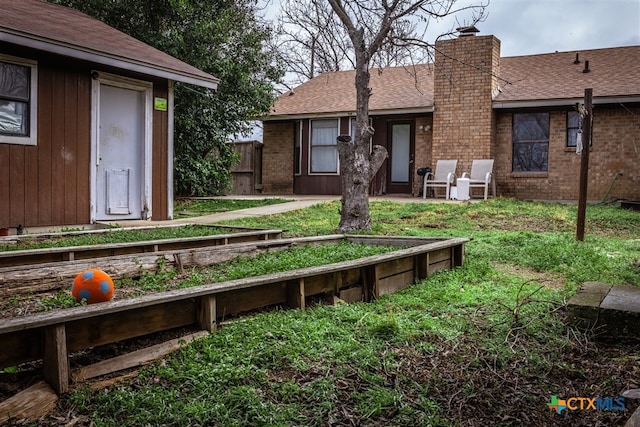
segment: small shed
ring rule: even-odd
[[[0,227],[59,226],[134,219],[165,220],[173,216],[173,89],[176,81],[216,90],[219,79],[158,50],[76,10],[38,0],[0,0],[0,141]]]

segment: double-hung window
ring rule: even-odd
[[[311,168],[310,173],[338,173],[338,151],[337,147],[338,123],[338,119],[332,119],[328,120],[315,120],[311,121],[311,138],[310,142],[311,150],[310,157]]]
[[[515,113],[513,116],[513,155],[512,168],[513,172],[544,172],[548,171],[548,164],[550,117],[549,113]]]
[[[36,93],[37,71],[36,62],[0,55],[0,143],[6,143],[30,145],[36,145]]]

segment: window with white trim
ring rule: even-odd
[[[0,143],[31,145],[36,145],[36,123],[37,107],[36,102],[37,66],[35,62],[7,56],[0,54]]]
[[[331,119],[329,120],[315,120],[311,121],[310,154],[311,173],[338,173],[338,151],[337,147],[338,123],[338,119]]]

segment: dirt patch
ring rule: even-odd
[[[563,275],[546,272],[539,272],[532,269],[520,266],[508,264],[494,264],[494,268],[501,273],[511,276],[521,277],[525,281],[535,281],[551,289],[563,289],[566,283],[566,279]]]
[[[431,397],[437,401],[446,418],[461,426],[517,425],[592,426],[608,426],[623,425],[640,403],[638,400],[625,399],[626,411],[602,411],[586,410],[568,411],[558,414],[548,407],[553,394],[562,399],[573,397],[619,397],[625,390],[637,388],[640,369],[638,356],[640,345],[613,343],[584,343],[568,347],[560,359],[550,360],[546,369],[535,368],[527,357],[527,347],[534,344],[524,335],[515,335],[506,345],[510,346],[514,356],[505,360],[497,357],[478,347],[476,336],[466,336],[454,341],[439,341],[437,353],[416,352],[413,347],[403,349],[402,374],[420,384],[428,384],[433,393]]]
[[[536,357],[542,353],[544,360],[530,360],[529,348],[548,345],[522,330],[515,328],[507,333],[501,355],[483,345],[481,337],[498,331],[485,327],[478,321],[476,330],[452,340],[433,334],[418,338],[428,342],[429,346],[419,346],[415,343],[396,345],[391,344],[381,357],[394,362],[370,367],[373,372],[363,372],[355,367],[335,380],[334,410],[327,425],[356,425],[381,426],[393,424],[397,409],[383,410],[379,417],[365,421],[358,419],[358,392],[369,387],[371,374],[383,377],[385,386],[398,391],[403,395],[405,405],[414,406],[416,411],[425,411],[423,404],[426,396],[442,419],[460,426],[518,425],[593,426],[622,426],[640,404],[640,400],[625,399],[625,412],[584,410],[568,411],[558,414],[548,407],[554,394],[561,399],[572,397],[619,397],[625,390],[640,388],[640,342],[597,342],[577,333],[567,340],[561,351],[550,348],[548,352],[536,352]],[[192,330],[175,330],[92,349],[73,356],[72,367],[83,366],[189,333]],[[15,374],[6,374],[0,384],[0,401],[41,380],[38,362],[20,367],[21,371]],[[55,411],[37,422],[40,426],[92,425],[87,416],[78,414],[67,396],[62,396]],[[301,387],[333,375],[324,370],[311,367],[307,370],[270,370],[269,375],[273,382],[292,381]],[[136,384],[137,372],[131,369],[81,384],[94,388],[108,388],[120,381]],[[335,366],[342,372],[346,371],[344,366]]]

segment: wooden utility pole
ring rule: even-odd
[[[587,193],[589,156],[591,141],[592,115],[592,88],[585,89],[584,100],[584,109],[579,114],[583,115],[582,126],[582,147],[580,170],[579,193],[578,205],[576,238],[579,242],[584,240],[584,235],[586,216]]]

